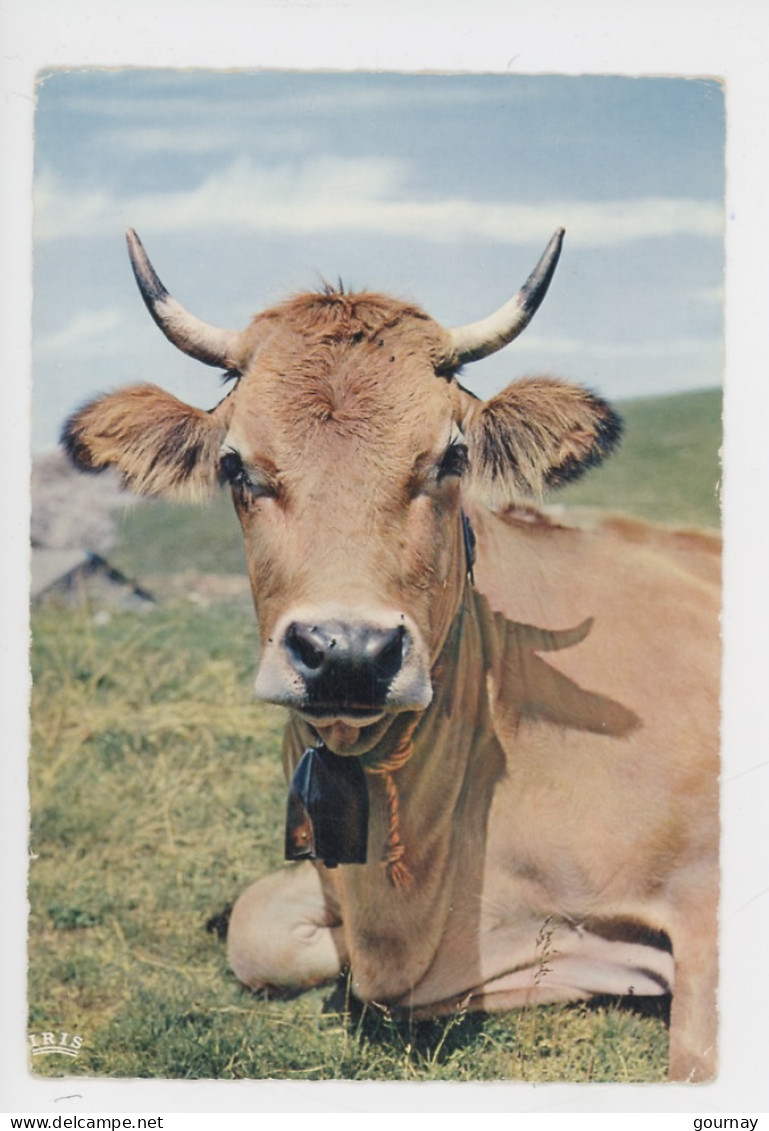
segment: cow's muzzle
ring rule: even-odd
[[[322,726],[338,719],[363,728],[387,715],[406,710],[424,709],[433,697],[428,656],[415,625],[406,614],[341,615],[338,610],[315,610],[314,616],[306,610],[295,610],[279,623],[265,646],[254,689],[259,697],[297,710],[305,718]]]
[[[405,649],[409,648],[409,639],[403,624],[391,629],[334,622],[311,624],[294,621],[285,632],[284,645],[290,665],[303,681],[306,693],[306,708],[320,715],[342,712],[353,717],[371,714],[372,709],[380,709],[385,705],[391,685],[403,666]]]

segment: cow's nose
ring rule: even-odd
[[[339,622],[305,623],[295,621],[288,626],[284,639],[285,649],[291,666],[303,680],[310,704],[330,710],[339,707],[363,709],[382,705],[393,680],[401,669],[406,648],[407,632],[403,625],[388,628]]]

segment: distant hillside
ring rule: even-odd
[[[719,451],[721,440],[721,390],[706,391],[630,401],[618,406],[627,427],[621,447],[605,465],[590,472],[582,481],[552,496],[549,501],[578,506],[593,506],[629,513],[652,520],[687,526],[718,526],[720,521],[717,490],[720,478]],[[109,559],[132,578],[193,569],[208,573],[245,573],[241,533],[227,491],[203,507],[150,502],[123,512],[118,518],[117,543]]]
[[[663,397],[644,398],[620,403],[617,407],[625,423],[625,432],[621,446],[608,462],[552,498],[567,505],[593,506],[622,511],[663,523],[715,527],[720,525],[719,487],[721,476],[719,455],[722,439],[722,391],[717,389]]]

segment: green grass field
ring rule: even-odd
[[[281,1001],[242,992],[227,969],[222,940],[211,926],[249,881],[281,864],[285,797],[279,754],[282,713],[251,698],[258,634],[245,596],[196,608],[184,599],[169,599],[145,615],[47,607],[34,613],[32,651],[29,1022],[31,1032],[64,1031],[84,1039],[77,1060],[54,1054],[34,1059],[34,1072],[128,1077],[436,1080],[649,1081],[665,1079],[667,1033],[660,1009],[628,1012],[612,1004],[541,1008],[494,1016],[470,1015],[421,1024],[351,1002],[344,983]],[[715,392],[627,406],[629,434],[621,456],[567,493],[579,505],[604,505],[687,525],[716,525],[720,402]],[[238,527],[225,500],[203,510],[144,505],[126,514],[115,564],[138,578],[185,569],[227,573],[243,569]]]
[[[580,481],[558,494],[557,500],[568,505],[586,505],[630,513],[651,521],[687,526],[720,527],[720,476],[719,456],[722,434],[722,400],[720,390],[706,390],[688,394],[631,401],[618,406],[625,424],[625,434],[620,448],[605,465],[591,471]]]

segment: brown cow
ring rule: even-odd
[[[415,307],[375,294],[304,294],[257,316],[243,333],[216,329],[190,316],[164,289],[133,232],[128,243],[140,289],[155,320],[176,346],[238,380],[210,413],[192,408],[152,385],[128,388],[90,403],[67,422],[63,441],[81,469],[119,468],[128,486],[146,494],[195,498],[229,481],[242,528],[263,647],[255,684],[258,696],[289,708],[283,758],[289,777],[305,755],[354,772],[342,789],[327,784],[311,802],[308,771],[294,778],[288,854],[314,856],[252,885],[234,907],[228,940],[231,967],[246,985],[307,987],[335,977],[347,963],[359,998],[434,1014],[465,1007],[489,1010],[603,994],[672,994],[670,1074],[675,1080],[711,1078],[716,1060],[718,635],[717,543],[703,536],[672,535],[623,520],[584,530],[547,522],[527,501],[575,477],[609,453],[621,429],[607,404],[579,387],[543,378],[516,382],[484,404],[456,380],[458,367],[504,346],[528,323],[550,283],[564,233],[558,231],[520,294],[487,320],[449,332]],[[323,820],[342,804],[340,840],[363,820],[365,863],[335,863],[361,857],[318,848]],[[472,583],[470,522],[477,538],[477,563]]]

